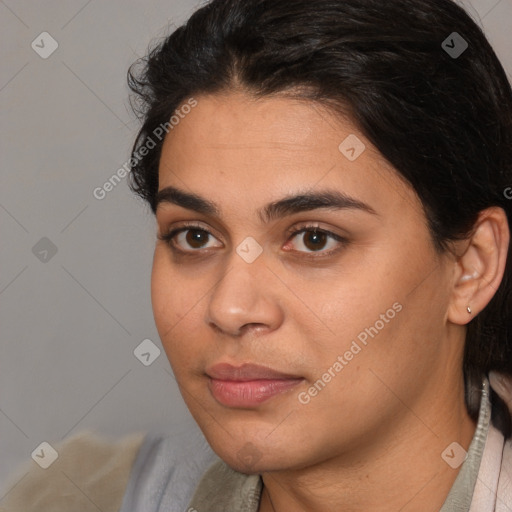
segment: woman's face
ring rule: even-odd
[[[461,364],[462,342],[446,343],[453,333],[446,321],[453,267],[447,256],[436,254],[419,200],[351,121],[337,118],[316,104],[283,97],[255,100],[241,93],[195,97],[198,103],[166,136],[159,169],[158,235],[164,235],[191,222],[170,241],[156,241],[152,278],[152,302],[158,332],[187,405],[214,450],[230,465],[245,473],[304,467],[341,455],[359,457],[362,449],[393,436],[393,425],[410,417],[411,428],[427,429],[432,403],[446,390],[447,378]],[[192,201],[171,193],[168,186],[201,199]],[[339,204],[322,207],[336,197]],[[257,369],[245,365],[259,365],[272,371]]]

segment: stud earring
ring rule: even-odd
[[[470,306],[467,306],[467,312],[470,314],[472,314],[472,310],[471,310]]]

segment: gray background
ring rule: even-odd
[[[139,125],[129,108],[125,73],[130,64],[145,53],[148,43],[183,23],[201,2],[182,0],[109,0],[36,1],[0,0],[1,67],[0,74],[0,148],[1,152],[0,199],[0,500],[8,491],[6,479],[42,441],[57,442],[84,429],[92,429],[113,439],[135,431],[170,432],[187,429],[193,422],[181,399],[164,352],[147,367],[136,358],[133,351],[145,339],[150,339],[161,349],[151,310],[150,275],[156,229],[150,210],[130,193],[125,179],[100,201],[92,194],[126,162]],[[485,31],[507,71],[512,77],[512,0],[474,0],[463,3]],[[58,42],[58,49],[44,60],[30,46],[45,30]]]

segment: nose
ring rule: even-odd
[[[206,313],[206,321],[209,326],[225,334],[238,337],[250,330],[259,333],[263,331],[272,331],[278,328],[283,321],[283,313],[277,293],[282,287],[278,286],[278,279],[265,264],[264,253],[251,263],[244,261],[234,250],[227,270],[214,287],[210,297]]]

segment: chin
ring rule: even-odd
[[[233,440],[227,441],[223,439],[216,442],[207,440],[215,453],[230,467],[238,472],[250,475],[266,472],[286,470],[300,461],[292,461],[290,457],[298,458],[300,454],[297,451],[296,447],[292,446],[287,447],[271,446],[263,440],[259,443],[255,440],[254,443],[249,436],[244,440]],[[291,453],[287,453],[290,449]]]
[[[241,473],[249,475],[261,474],[268,472],[279,471],[289,469],[289,465],[268,459],[263,454],[260,460],[245,459],[245,460],[239,458],[237,453],[234,454],[230,453],[229,455],[220,453],[219,456],[230,468]]]

